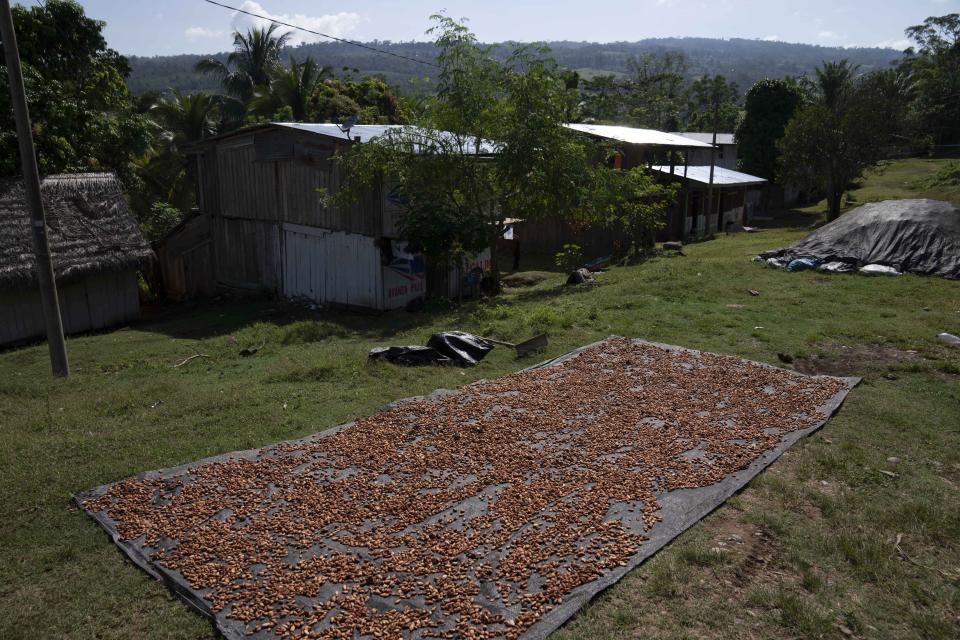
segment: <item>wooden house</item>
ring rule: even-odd
[[[153,254],[125,202],[120,181],[112,174],[49,175],[41,184],[41,193],[47,217],[49,243],[54,266],[64,331],[72,334],[121,325],[139,317],[138,270],[151,261]],[[37,282],[36,264],[31,239],[31,218],[21,181],[9,180],[0,183],[0,347],[42,337],[46,331]]]
[[[656,130],[614,125],[567,124],[567,128],[588,136],[606,141],[615,147],[616,153],[612,161],[614,168],[625,170],[641,167],[650,168],[666,159],[685,160],[675,165],[682,170],[691,154],[705,153],[709,156],[713,148],[710,142]],[[522,253],[554,254],[566,244],[575,244],[580,246],[586,256],[602,256],[627,250],[631,241],[622,227],[618,225],[577,225],[561,220],[519,220],[514,226],[516,240]],[[664,230],[658,239],[663,240],[682,239],[681,223],[668,218]]]
[[[350,206],[328,206],[329,197],[338,192],[347,176],[333,156],[351,145],[375,143],[392,125],[355,125],[346,133],[336,124],[270,123],[233,132],[203,141],[192,149],[197,158],[199,216],[167,238],[159,252],[168,287],[178,297],[188,297],[211,288],[258,291],[335,306],[383,311],[400,308],[425,294],[428,282],[446,295],[457,292],[444,278],[460,283],[457,273],[431,271],[429,280],[423,256],[409,252],[399,230],[404,209],[404,197],[387,182],[370,189]]]
[[[681,187],[678,200],[669,210],[666,231],[669,238],[687,240],[707,237],[716,233],[741,228],[749,223],[760,205],[765,179],[722,167],[706,165],[674,166],[663,165],[650,167],[663,179],[679,182]]]

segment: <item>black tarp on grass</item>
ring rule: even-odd
[[[560,626],[598,593],[614,583],[682,532],[720,505],[778,457],[797,440],[821,427],[839,408],[849,391],[860,381],[856,378],[846,378],[844,387],[817,409],[825,418],[807,429],[784,433],[778,445],[759,456],[747,467],[726,476],[723,480],[712,485],[696,489],[680,489],[658,494],[660,522],[644,532],[647,539],[625,565],[605,572],[600,578],[568,591],[560,604],[551,609],[521,635],[524,640],[542,639]],[[197,611],[211,618],[225,637],[238,640],[242,638],[276,638],[275,634],[268,630],[250,635],[243,623],[226,617],[223,612],[214,612],[202,593],[197,591],[178,573],[150,561],[151,550],[140,540],[121,541],[116,524],[105,511],[87,512],[102,527],[126,555],[146,572],[165,583]],[[191,468],[206,463],[242,459],[254,459],[263,454],[266,448],[226,454],[169,469],[141,474],[142,478],[170,478],[188,473]],[[555,366],[603,342],[586,346],[531,368],[536,369]],[[292,443],[306,442],[328,437],[350,427],[354,423],[348,423]],[[74,497],[78,504],[104,494],[112,485],[105,485]],[[637,344],[654,346],[682,354],[699,354],[693,350],[636,340]],[[444,395],[457,392],[438,390],[435,394]],[[774,367],[760,363],[750,363],[769,368]]]
[[[787,263],[792,260],[807,257],[816,259],[823,263],[838,261],[861,267],[870,264],[879,264],[896,268],[901,271],[960,279],[960,209],[947,202],[925,199],[907,199],[865,204],[846,213],[800,240],[784,248],[759,254],[763,259],[776,258]]]

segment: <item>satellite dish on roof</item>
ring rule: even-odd
[[[349,140],[350,136],[350,130],[356,125],[359,118],[359,114],[354,114],[347,119],[345,123],[341,123],[337,117],[333,117],[333,123],[337,125],[340,130],[346,135]]]

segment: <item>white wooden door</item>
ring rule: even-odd
[[[304,298],[319,303],[331,303],[379,310],[382,306],[380,291],[382,277],[379,251],[372,237],[286,223],[284,227],[284,294],[291,298]]]

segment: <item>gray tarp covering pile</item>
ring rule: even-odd
[[[904,272],[942,276],[953,279],[960,279],[960,209],[947,202],[926,199],[888,200],[867,204],[852,210],[788,247],[760,254],[763,259],[776,258],[786,265],[794,259],[813,258],[822,263],[841,261],[859,267],[870,264],[888,265]]]
[[[723,502],[804,435],[822,426],[858,380],[806,375],[736,358],[613,336],[522,372],[394,403],[376,414],[299,440],[212,458],[99,487],[75,498],[135,563],[167,584],[197,610],[210,616],[226,638],[435,638],[502,637],[514,640],[542,640],[595,596]]]

